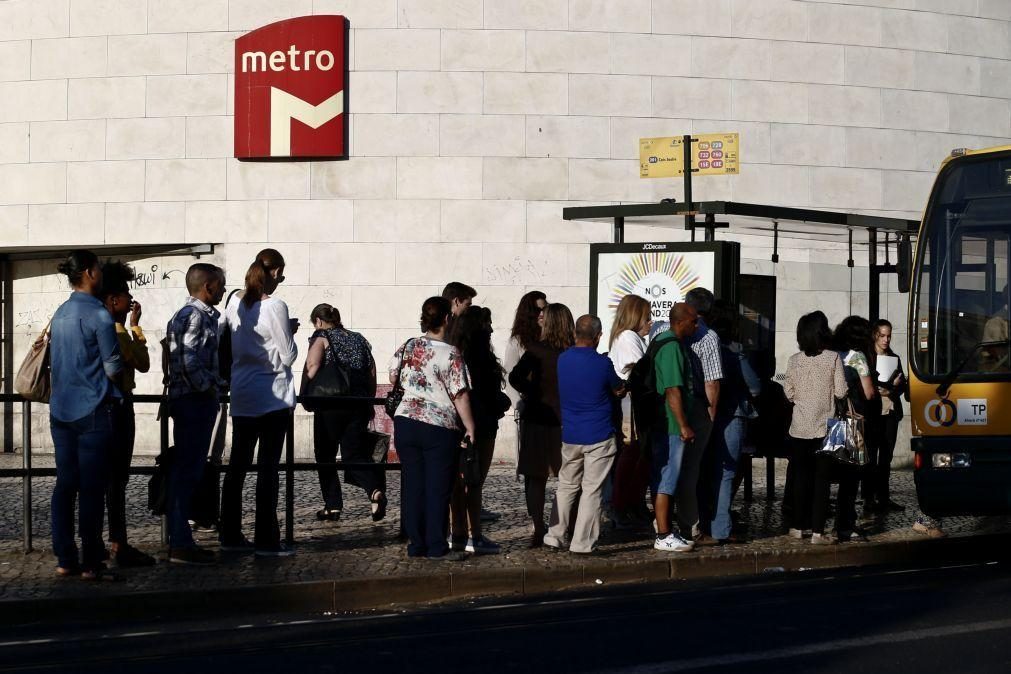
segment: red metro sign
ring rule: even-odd
[[[320,15],[285,20],[268,25],[238,38],[235,43],[235,80],[234,155],[240,159],[333,159],[347,157],[346,106],[345,96],[347,75],[346,54],[347,21],[343,16]]]

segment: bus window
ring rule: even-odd
[[[981,341],[1009,342],[1008,285],[1011,242],[1011,158],[1005,156],[963,163],[943,171],[932,193],[918,247],[916,295],[914,302],[916,339],[914,362],[920,374],[929,378],[941,377],[968,359],[961,371],[962,376],[983,378],[998,372],[1011,377],[1011,344],[1000,347],[978,347]]]

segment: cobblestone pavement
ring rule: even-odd
[[[153,568],[123,570],[121,583],[97,585],[55,577],[50,545],[49,504],[53,477],[33,480],[34,553],[22,554],[22,492],[20,479],[0,479],[0,506],[4,515],[0,523],[0,600],[86,596],[93,593],[187,590],[350,578],[422,575],[436,571],[431,562],[407,558],[404,544],[396,540],[399,528],[399,472],[389,472],[390,513],[382,523],[372,523],[367,499],[359,489],[345,486],[345,513],[340,523],[318,522],[313,515],[321,505],[315,473],[305,472],[295,475],[295,536],[298,554],[292,558],[265,560],[248,555],[222,555],[219,564],[208,567],[187,567],[161,562]],[[528,549],[530,530],[521,487],[511,466],[501,462],[493,467],[485,491],[485,505],[502,516],[499,521],[485,525],[486,536],[502,544],[502,554],[472,558],[451,567],[454,571],[527,567],[562,568],[585,564],[587,558],[544,549]],[[717,556],[733,552],[797,551],[810,544],[783,536],[780,501],[766,501],[764,462],[755,462],[754,500],[746,504],[739,495],[735,507],[752,542],[730,548],[702,549],[692,555]],[[893,498],[907,507],[904,512],[890,514],[869,527],[871,543],[919,538],[910,527],[917,511],[911,471],[893,472]],[[147,552],[160,554],[160,520],[145,510],[147,476],[134,476],[129,485],[129,531],[133,543]],[[652,533],[648,530],[605,532],[596,559],[601,562],[649,561],[662,554],[652,550]],[[949,518],[943,523],[949,534],[997,533],[1011,530],[1004,518]],[[246,482],[246,534],[252,536],[253,475]],[[785,461],[778,461],[776,493],[781,496],[785,475]],[[21,456],[0,456],[0,468],[19,467]],[[198,534],[198,541],[215,546],[214,534]],[[36,466],[52,465],[52,458],[37,457]],[[283,515],[284,478],[282,473],[280,511]]]

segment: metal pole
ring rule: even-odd
[[[6,395],[13,393],[14,368],[13,339],[14,328],[12,263],[8,260],[3,260],[0,264],[3,303],[2,310],[2,371],[3,391]],[[14,453],[14,402],[6,399],[3,404],[3,453]]]
[[[683,152],[684,198],[686,206],[689,211],[693,210],[692,197],[692,138],[690,134],[683,136]],[[685,218],[685,228],[691,230],[692,234],[692,240],[695,241],[695,219],[694,215],[690,213],[686,213]]]
[[[868,229],[868,236],[869,280],[869,289],[868,318],[872,323],[878,320],[880,312],[880,273],[877,261],[877,233],[875,229]]]
[[[775,457],[769,456],[766,460],[766,498],[769,502],[775,500]]]
[[[160,455],[164,471],[165,463],[167,459],[167,450],[169,446],[169,415],[162,409],[160,416]],[[169,540],[167,522],[167,515],[163,514],[161,518],[161,541],[163,546],[168,546]],[[163,478],[167,480],[168,476],[166,472]]]
[[[23,468],[26,470],[23,479],[23,548],[25,554],[30,553],[32,549],[33,538],[32,531],[32,476],[31,471],[32,467],[31,426],[31,403],[25,399],[22,403]]]
[[[294,420],[293,410],[287,419],[286,442],[286,482],[285,539],[286,543],[291,546],[294,542]]]

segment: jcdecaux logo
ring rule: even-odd
[[[239,159],[332,159],[347,157],[345,95],[347,74],[346,57],[347,22],[343,16],[321,15],[296,18],[273,23],[238,38],[235,43],[235,121],[234,154]]]

